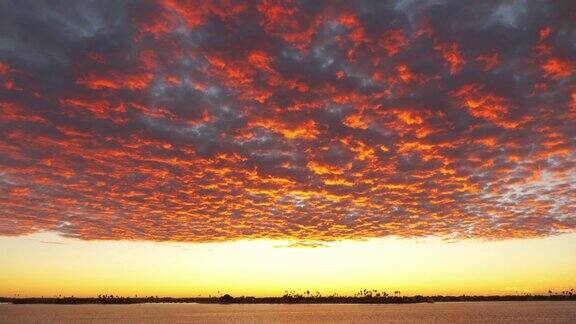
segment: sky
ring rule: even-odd
[[[106,289],[116,294],[205,295],[221,290],[237,294],[280,295],[286,290],[305,289],[349,293],[369,287],[415,293],[519,293],[576,288],[576,205],[576,3],[572,1],[263,1],[19,1],[0,1],[0,282],[0,295],[96,295]]]

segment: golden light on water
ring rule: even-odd
[[[208,296],[226,292],[234,295],[277,296],[287,290],[350,294],[366,288],[406,294],[508,294],[541,293],[576,288],[576,105],[574,27],[575,1],[420,1],[237,1],[153,0],[149,1],[69,1],[65,7],[52,2],[0,1],[0,296],[119,295]]]

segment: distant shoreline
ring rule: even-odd
[[[164,297],[98,297],[87,297],[31,298],[14,298],[0,297],[0,303],[17,304],[63,304],[67,305],[86,304],[115,304],[176,303],[217,304],[403,304],[449,302],[507,301],[576,301],[576,295],[528,295],[518,296],[514,295],[496,296],[419,296],[372,297],[368,296],[355,297],[349,296],[305,297],[301,296],[265,297],[233,297],[229,295],[218,297],[196,297],[186,298]]]

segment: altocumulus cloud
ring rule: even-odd
[[[207,242],[254,238],[291,239],[302,243],[391,236],[412,237],[432,235],[454,239],[500,239],[547,236],[576,230],[576,90],[574,66],[576,59],[575,1],[257,1],[18,1],[0,1],[0,235],[23,235],[41,231],[55,231],[64,236],[85,239],[104,239]]]

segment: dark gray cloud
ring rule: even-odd
[[[373,237],[438,235],[448,237],[497,239],[551,235],[576,229],[576,152],[575,27],[576,6],[570,1],[521,1],[495,2],[402,0],[345,2],[303,1],[206,2],[180,1],[3,1],[0,8],[0,235],[19,235],[46,230],[84,239],[129,239],[193,241],[216,241],[246,238],[289,238],[304,242]]]

